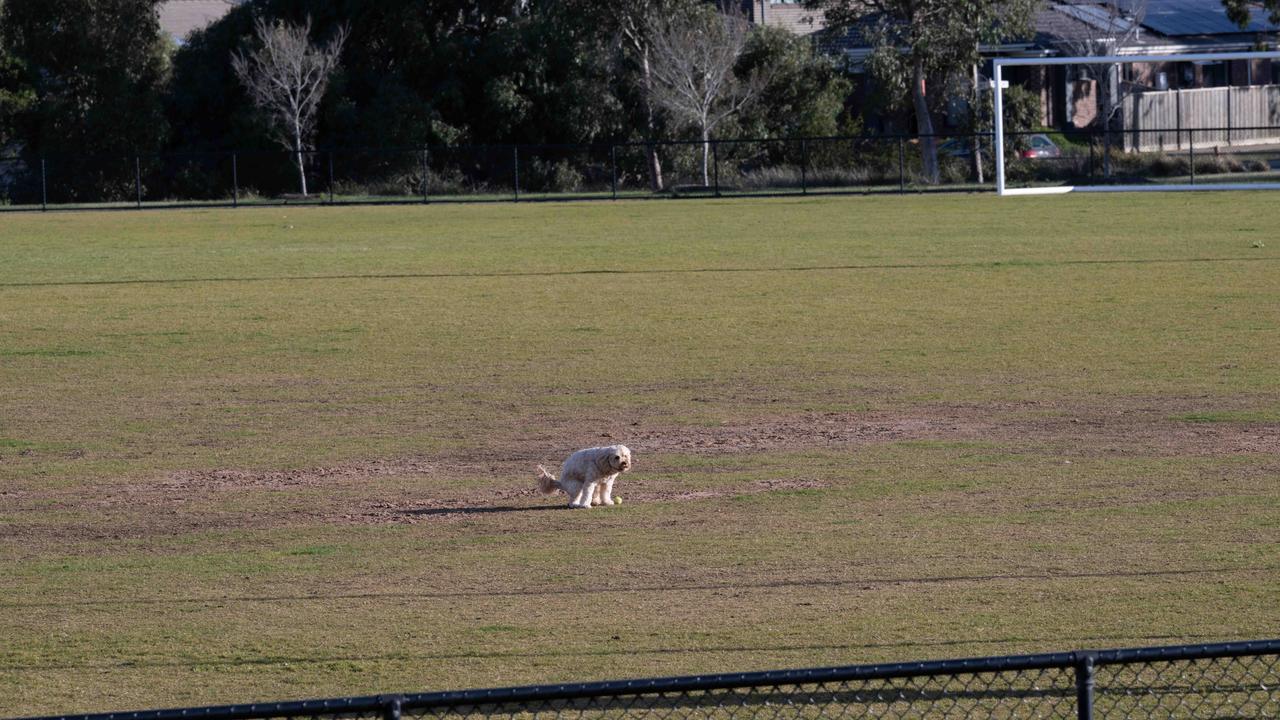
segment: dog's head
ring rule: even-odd
[[[607,467],[610,473],[617,473],[629,471],[632,466],[631,451],[624,445],[616,445],[604,448],[605,452],[600,456],[600,463],[603,467]]]

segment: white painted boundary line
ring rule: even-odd
[[[1007,196],[1024,195],[1047,195],[1066,194],[1076,192],[1150,192],[1183,191],[1250,190],[1280,190],[1280,183],[1206,183],[1202,184],[1130,185],[1064,186],[1018,188],[1007,189],[1001,194]]]

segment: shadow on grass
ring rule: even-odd
[[[993,638],[969,638],[942,640],[911,640],[864,643],[820,643],[674,647],[635,647],[631,642],[618,642],[617,647],[598,649],[538,649],[461,652],[416,652],[408,649],[356,655],[316,655],[272,656],[202,659],[119,660],[94,663],[56,662],[38,664],[20,663],[0,664],[0,670],[8,672],[36,672],[56,670],[112,670],[150,668],[202,668],[318,664],[341,662],[407,662],[490,659],[527,659],[569,657],[652,656],[733,653],[840,651],[858,651],[909,648],[938,648],[994,645],[1003,647],[1054,644],[1062,647],[1113,643],[1192,642],[1252,639],[1253,635],[1233,634],[1121,634],[1117,633],[1077,637],[1036,637],[1016,636]]]
[[[1073,572],[1039,572],[980,575],[948,575],[917,577],[818,578],[751,582],[736,581],[732,582],[594,587],[565,587],[494,589],[464,589],[441,591],[398,591],[313,594],[206,597],[143,597],[0,602],[0,609],[137,605],[173,606],[188,604],[221,605],[231,603],[328,602],[337,600],[395,598],[438,599],[444,598],[576,595],[588,596],[621,593],[660,593],[755,589],[820,588],[852,588],[867,591],[890,585],[931,585],[935,584],[1040,581],[1067,581],[1124,578],[1185,577],[1209,575],[1273,573],[1280,570],[1280,565],[1177,568],[1137,570],[1108,570]],[[530,510],[570,510],[563,506],[474,508],[479,512],[508,512]],[[403,512],[440,514],[450,512],[463,512],[467,508],[435,509]]]
[[[51,280],[0,282],[0,287],[43,287],[264,282],[297,282],[361,280],[523,278],[605,275],[659,275],[741,273],[859,271],[878,270],[923,270],[975,268],[994,269],[1045,267],[1188,264],[1280,261],[1280,256],[1243,256],[1167,258],[1068,259],[1064,260],[1009,260],[921,263],[883,263],[832,265],[760,267],[597,269],[526,271],[411,273],[386,273],[282,276],[226,276],[81,280]]]
[[[514,507],[510,506],[488,506],[454,507],[402,510],[393,513],[398,515],[415,516],[482,515],[480,514],[544,511],[549,510],[569,510],[566,505],[541,505],[537,506]]]

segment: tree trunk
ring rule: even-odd
[[[302,148],[302,141],[300,127],[295,123],[294,144],[294,149],[295,159],[299,174],[301,193],[303,197],[307,197],[308,193],[307,183],[305,173],[305,166]]]
[[[710,133],[704,120],[702,132],[702,185],[705,187],[710,186],[709,165],[710,143],[709,137]]]
[[[641,53],[641,62],[644,87],[644,100],[646,116],[646,136],[652,140],[657,133],[655,113],[651,99],[653,82],[648,49],[646,46]],[[651,188],[653,192],[661,192],[664,186],[661,161],[653,144],[649,143],[646,148]]]
[[[923,65],[920,60],[914,60],[913,65],[913,78],[911,89],[917,124],[917,132],[919,137],[923,168],[924,180],[930,184],[937,184],[939,180],[936,141],[933,135],[934,130],[928,108],[926,89],[926,80]]]

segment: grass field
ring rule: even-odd
[[[0,219],[0,716],[107,710],[1276,636],[1280,610],[1280,258],[1272,193],[1016,198],[952,196],[359,208],[292,208],[7,215]],[[535,464],[554,465],[579,446],[626,442],[638,465],[617,484],[625,505],[574,512],[533,493]]]

